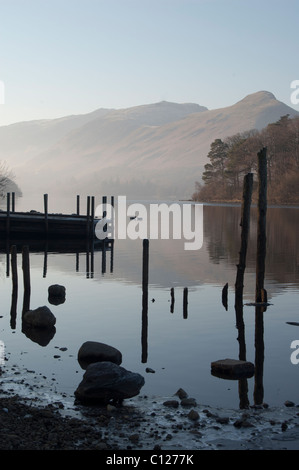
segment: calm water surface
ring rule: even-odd
[[[142,316],[142,240],[115,240],[113,250],[109,249],[104,253],[95,249],[93,257],[82,250],[78,253],[56,253],[42,245],[35,253],[31,245],[30,261],[31,279],[30,309],[46,304],[56,316],[56,331],[54,336],[43,340],[27,336],[22,331],[21,319],[23,298],[22,259],[18,254],[18,301],[15,322],[11,316],[12,292],[11,267],[3,244],[0,256],[0,339],[7,361],[0,358],[4,371],[15,365],[32,371],[31,376],[48,388],[50,393],[64,393],[72,397],[84,373],[77,361],[77,353],[82,343],[89,340],[107,343],[119,349],[123,356],[122,367],[141,373],[146,379],[141,394],[171,396],[181,387],[203,404],[238,408],[241,400],[239,382],[211,376],[211,362],[225,358],[239,359],[240,346],[234,304],[234,288],[240,243],[240,207],[208,206],[204,208],[204,245],[199,251],[186,251],[181,240],[150,240],[149,257],[149,299],[146,325]],[[299,339],[299,327],[286,322],[299,322],[299,258],[298,241],[299,211],[295,208],[267,208],[267,257],[265,286],[270,304],[263,315],[262,399],[271,405],[281,405],[286,399],[299,403],[299,366],[291,363],[291,342]],[[244,286],[244,304],[254,302],[255,279],[256,212],[252,207],[251,227]],[[244,305],[243,311],[246,354],[246,359],[255,363],[257,351],[255,340],[255,307]],[[48,288],[52,283],[66,286],[66,300],[62,305],[51,305],[48,300]],[[254,403],[255,377],[245,382],[245,394],[250,404]],[[222,303],[222,287],[229,284],[227,310]],[[183,289],[188,287],[188,301],[187,312],[183,312]],[[172,309],[170,289],[174,287],[174,304]],[[151,368],[156,373],[147,373],[145,368]]]

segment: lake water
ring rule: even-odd
[[[241,401],[239,381],[222,379],[211,375],[211,362],[226,358],[238,359],[240,350],[239,333],[236,325],[235,298],[234,288],[240,245],[240,207],[205,205],[203,209],[203,246],[198,250],[184,250],[184,240],[149,240],[149,265],[148,310],[146,319],[142,313],[142,240],[115,240],[113,247],[104,253],[95,249],[94,253],[56,253],[42,246],[30,254],[31,291],[30,309],[47,304],[56,317],[56,333],[43,344],[36,338],[31,338],[22,332],[21,320],[23,299],[22,258],[18,253],[18,296],[16,318],[11,318],[12,286],[10,262],[3,246],[0,256],[0,368],[10,372],[15,364],[22,370],[29,370],[25,380],[32,380],[33,387],[43,386],[44,393],[63,393],[71,399],[84,373],[77,361],[78,350],[85,341],[99,341],[113,346],[123,353],[122,367],[144,375],[145,383],[140,394],[170,396],[182,387],[201,404],[238,408]],[[273,405],[281,405],[286,399],[299,403],[299,365],[291,362],[292,342],[299,339],[299,327],[287,322],[299,322],[299,256],[298,243],[299,211],[295,208],[269,208],[267,214],[267,250],[265,286],[270,304],[262,315],[263,332],[262,377],[259,383],[263,401]],[[251,226],[244,283],[244,343],[247,360],[255,363],[257,351],[255,336],[255,307],[246,304],[255,301],[256,209],[251,210]],[[48,302],[48,287],[52,284],[60,284],[66,287],[66,301],[59,306]],[[254,404],[255,377],[245,380],[245,394],[250,404]],[[229,284],[227,310],[222,303],[222,287]],[[188,287],[187,312],[183,307],[183,292]],[[174,289],[174,303],[171,302],[171,288]],[[148,367],[155,372],[145,372]]]

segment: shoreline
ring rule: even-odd
[[[77,404],[68,397],[57,394],[50,396],[44,393],[39,393],[23,380],[23,390],[16,391],[15,382],[12,377],[2,383],[3,373],[0,377],[0,415],[1,429],[0,450],[95,450],[109,452],[130,451],[134,452],[149,451],[163,451],[240,450],[299,450],[299,404],[288,403],[273,407],[267,405],[259,406],[252,406],[247,409],[228,409],[201,404],[190,398],[188,404],[178,397],[176,392],[170,397],[139,395],[131,399],[124,400],[122,407],[106,406],[88,406]]]

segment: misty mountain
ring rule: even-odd
[[[276,99],[272,93],[261,91],[247,96],[232,106],[211,110],[193,103],[180,104],[167,102],[143,105],[125,109],[100,109],[86,115],[70,116],[58,119],[23,122],[7,126],[0,127],[0,160],[5,160],[12,169],[25,198],[27,194],[54,194],[125,195],[129,198],[189,198],[193,192],[195,181],[200,179],[211,143],[217,138],[224,138],[251,129],[259,130],[271,123],[277,121],[282,115],[299,116],[298,112]]]

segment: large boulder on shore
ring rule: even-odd
[[[36,328],[51,328],[55,325],[56,321],[56,319],[54,315],[51,311],[47,306],[41,306],[36,309],[25,312],[23,316],[23,320],[27,325],[28,326]]]
[[[139,394],[140,390],[144,384],[144,379],[140,374],[129,371],[118,365],[108,361],[92,363],[88,366],[81,382],[75,392],[75,396],[82,404],[107,404],[111,402],[121,403],[124,399],[133,397]]]
[[[121,352],[117,349],[109,345],[100,342],[92,341],[87,341],[83,343],[78,352],[78,362],[84,370],[88,365],[92,363],[106,361],[114,363],[120,365],[122,361],[122,356]]]

